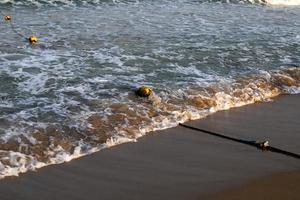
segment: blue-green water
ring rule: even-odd
[[[281,93],[299,93],[300,70],[296,67],[300,64],[300,6],[277,6],[260,3],[239,2],[223,3],[219,1],[190,1],[186,0],[166,1],[155,0],[151,1],[9,1],[0,1],[0,9],[4,15],[12,15],[15,32],[8,22],[1,21],[0,28],[0,176],[12,175],[49,164],[64,162],[115,144],[134,140],[147,132],[170,127],[187,120],[200,118],[219,110],[264,100]],[[152,87],[155,92],[149,99],[136,98],[133,91],[142,84]],[[37,35],[40,41],[35,45],[29,45],[25,37],[20,37],[16,32],[26,37]]]

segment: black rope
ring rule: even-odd
[[[17,31],[13,23],[14,22],[9,21],[11,28],[16,34],[22,38],[26,39],[26,36],[23,34]]]
[[[22,38],[27,39],[28,39],[24,34],[18,31],[14,23],[13,24],[13,19],[11,19],[7,21],[9,23],[12,30],[15,34]],[[4,16],[7,16],[4,12],[0,10],[0,14]],[[27,29],[26,29],[27,31],[29,30]]]
[[[218,133],[202,129],[190,126],[180,123],[179,125],[183,127],[198,131],[200,131],[204,133],[218,137],[236,142],[248,145],[255,147],[264,151],[269,151],[282,154],[288,156],[298,159],[300,159],[300,155],[298,154],[287,151],[274,147],[270,146],[268,143],[268,141],[260,142],[254,141],[250,141],[241,139],[228,136]]]

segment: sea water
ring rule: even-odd
[[[169,0],[126,1],[122,0],[75,0],[0,0],[0,9],[3,15],[13,16],[11,23],[2,20],[0,24],[0,177],[15,175],[47,165],[66,162],[78,157],[121,143],[134,141],[148,132],[177,126],[178,123],[201,118],[218,111],[261,101],[267,101],[274,96],[284,93],[289,94],[300,93],[300,22],[300,0],[230,1]],[[149,98],[138,98],[133,91],[143,85],[151,87],[154,92]],[[40,41],[35,45],[28,44],[27,37],[36,35]]]

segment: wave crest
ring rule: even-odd
[[[64,6],[79,6],[84,5],[82,6],[92,5],[111,4],[115,4],[140,3],[144,1],[145,0],[21,0],[23,1],[15,0],[0,0],[0,4],[6,5],[10,5],[35,6],[39,7],[44,6],[53,6],[57,7]],[[243,3],[250,4],[271,4],[292,5],[299,5],[299,4],[298,0],[195,0],[190,2],[205,3],[240,3],[245,4]],[[187,3],[189,2],[188,0]]]
[[[114,145],[126,142],[134,141],[148,132],[173,127],[186,121],[202,118],[217,111],[227,109],[257,102],[265,101],[280,94],[287,93],[300,93],[300,68],[292,67],[268,72],[264,71],[254,75],[249,75],[221,81],[208,85],[195,85],[188,88],[173,91],[169,90],[163,91],[153,95],[148,99],[137,98],[132,91],[128,96],[128,103],[106,103],[103,108],[103,111],[98,113],[90,113],[83,118],[87,125],[84,129],[68,126],[59,125],[55,126],[54,125],[37,128],[32,127],[30,134],[15,135],[8,138],[1,137],[0,142],[0,177],[11,176],[48,165],[66,162],[84,155],[89,154]]]
[[[266,3],[270,5],[277,5],[292,6],[296,6],[300,5],[300,0],[266,0]]]

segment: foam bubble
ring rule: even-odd
[[[278,5],[291,6],[295,6],[300,5],[300,1],[298,0],[267,0],[267,2],[266,0],[267,4],[274,5]]]
[[[104,105],[106,109],[101,112],[94,112],[88,111],[72,117],[77,121],[77,126],[66,126],[41,124],[39,125],[23,122],[29,126],[33,126],[34,132],[30,134],[25,127],[21,127],[12,129],[5,135],[1,137],[0,168],[0,177],[11,176],[15,176],[30,170],[34,170],[47,165],[63,163],[100,150],[109,147],[127,142],[134,142],[148,132],[173,127],[188,120],[193,120],[201,118],[218,111],[266,100],[283,93],[300,93],[300,73],[299,68],[282,68],[281,70],[267,71],[260,71],[260,73],[255,75],[250,75],[220,82],[208,84],[204,87],[196,85],[188,88],[175,91],[163,92],[151,95],[149,99],[144,101],[134,98],[126,103],[118,102],[108,102]],[[68,91],[78,90],[78,88],[71,87]],[[79,126],[80,121],[86,125]],[[20,136],[19,132],[27,133]],[[26,112],[22,118],[27,117]]]

